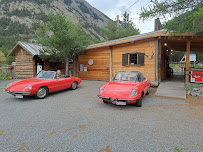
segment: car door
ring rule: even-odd
[[[72,83],[71,82],[71,78],[70,77],[67,77],[63,78],[55,79],[57,80],[57,84],[58,88],[56,89],[59,90],[57,91],[66,89],[70,88],[70,87]]]

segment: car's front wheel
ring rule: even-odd
[[[39,99],[43,99],[48,95],[48,91],[47,87],[40,87],[34,96],[34,97]]]
[[[75,90],[77,87],[77,82],[73,82],[70,89]]]
[[[135,104],[136,107],[142,107],[142,97],[140,97],[140,98]]]

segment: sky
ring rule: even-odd
[[[141,33],[143,33],[152,32],[154,29],[154,18],[146,20],[143,24],[143,21],[139,20],[139,12],[141,11],[141,7],[146,6],[150,4],[150,0],[111,0],[86,0],[89,4],[106,15],[113,20],[116,20],[116,16],[119,15],[121,21],[122,19],[122,15],[126,10],[129,15],[130,13],[130,17],[134,23],[136,27],[136,28],[140,29]]]

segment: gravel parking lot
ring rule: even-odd
[[[57,93],[49,94],[47,98],[40,100],[29,97],[22,99],[17,99],[4,91],[9,81],[0,81],[0,152],[35,152],[33,151],[59,152],[112,152],[171,152],[179,150],[193,152],[198,152],[203,151],[203,101],[198,101],[202,104],[196,104],[190,103],[184,100],[167,99],[154,96],[155,88],[152,88],[152,93],[143,99],[143,107],[127,106],[117,106],[110,104],[105,104],[97,96],[98,91],[100,86],[106,82],[98,81],[83,81],[79,87],[75,90],[65,90]]]

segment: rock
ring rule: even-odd
[[[200,89],[196,88],[193,88],[193,91],[198,91]]]
[[[191,91],[189,89],[187,92],[187,95],[190,95],[191,93]]]
[[[193,96],[197,96],[197,92],[196,91],[192,91],[191,94]]]
[[[200,88],[199,92],[200,90],[200,93],[203,93],[203,88]]]

